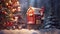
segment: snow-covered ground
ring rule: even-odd
[[[2,30],[1,29],[0,34],[60,34],[60,30],[58,29],[53,29],[49,30],[45,29],[38,30],[30,29],[32,30],[26,29],[17,30],[19,29],[11,30],[13,29],[9,30]]]
[[[26,29],[22,29],[20,30],[16,29],[14,30],[2,30],[1,29],[0,34],[39,34],[41,33],[37,30],[35,30],[31,29],[33,30]]]

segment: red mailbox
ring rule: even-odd
[[[34,9],[31,7],[30,7],[27,12],[27,22],[28,20],[27,24],[34,24],[35,22],[34,13]]]

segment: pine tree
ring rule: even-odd
[[[0,24],[2,24],[8,21],[13,21],[15,19],[13,18],[15,13],[16,15],[19,11],[20,13],[20,5],[18,0],[0,0]]]
[[[57,14],[58,12],[56,7],[59,5],[56,6],[56,5],[58,2],[57,1],[59,0],[50,0],[50,2],[45,4],[49,4],[47,5],[46,6],[46,10],[45,14],[45,18],[44,22],[45,20],[44,25],[45,30],[46,29],[53,28],[58,28],[56,29],[60,28],[59,25],[60,27],[59,22],[58,15]],[[55,1],[56,1],[56,2],[55,3]]]

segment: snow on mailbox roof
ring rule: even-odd
[[[40,8],[33,8],[35,9],[34,14],[40,14]]]

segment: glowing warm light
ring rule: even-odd
[[[7,12],[4,13],[7,14]]]
[[[18,7],[18,11],[20,11],[20,8],[22,7]]]
[[[33,10],[28,11],[31,13],[32,11]]]
[[[12,17],[11,20],[14,20]]]
[[[17,7],[20,8],[22,7]]]
[[[17,18],[16,16],[14,21],[17,21],[18,20],[18,16]]]
[[[11,16],[12,16],[12,14],[8,15]]]
[[[27,23],[30,24],[34,22],[30,21]]]
[[[8,3],[5,4],[8,5]]]
[[[34,8],[32,7],[30,7],[27,12],[27,15],[32,16],[34,13]]]
[[[17,0],[17,5],[19,5],[19,2]]]
[[[11,3],[12,3],[11,0],[8,2]]]
[[[16,9],[12,9],[12,10],[14,13]]]
[[[32,16],[34,14],[29,14],[29,16]]]
[[[42,15],[43,15],[42,11],[41,14]]]

